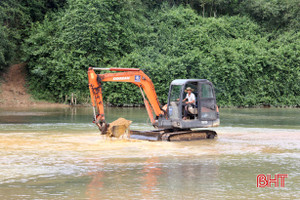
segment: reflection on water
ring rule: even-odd
[[[164,191],[160,191],[158,185],[159,184],[158,180],[158,176],[161,176],[162,172],[160,167],[159,164],[159,160],[157,157],[153,157],[146,160],[145,165],[141,173],[145,175],[142,178],[142,187],[141,191],[143,198],[147,199],[153,197],[158,197],[159,192],[163,192]]]
[[[215,129],[218,134],[218,139],[178,143],[118,140],[109,140],[99,135],[97,128],[92,123],[91,108],[81,108],[73,109],[59,108],[61,109],[0,110],[0,199],[7,199],[212,199],[268,198],[286,198],[295,199],[299,197],[300,177],[299,167],[300,163],[300,110],[294,109],[221,109],[221,127]],[[130,128],[143,130],[152,128],[148,122],[146,111],[142,108],[107,108],[108,121],[113,121],[119,117],[123,117],[135,121]],[[256,188],[256,176],[261,173],[266,174],[284,173],[288,174],[285,188]]]

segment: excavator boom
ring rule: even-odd
[[[127,82],[132,83],[139,87],[141,91],[148,114],[152,124],[155,126],[156,121],[155,120],[152,111],[153,110],[156,116],[164,115],[164,111],[162,109],[157,97],[154,86],[151,80],[144,72],[139,69],[135,68],[94,68],[90,67],[88,71],[89,86],[93,107],[97,107],[98,112],[97,116],[94,111],[95,124],[100,128],[102,133],[106,131],[105,127],[107,124],[105,121],[104,107],[103,103],[102,88],[102,82]],[[119,73],[114,73],[96,74],[94,70],[105,71],[116,71]],[[145,92],[146,98],[144,95]]]

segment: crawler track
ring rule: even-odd
[[[210,130],[177,130],[179,131],[173,130],[163,130],[143,131],[136,131],[132,130],[131,132],[130,130],[130,138],[135,139],[145,140],[154,141],[189,141],[207,139],[214,139],[217,135],[218,134],[214,131]]]

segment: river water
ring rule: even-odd
[[[0,199],[263,199],[300,199],[300,109],[220,109],[221,126],[215,129],[218,134],[218,138],[211,140],[205,140],[189,142],[152,142],[144,141],[110,140],[100,136],[96,127],[92,123],[92,108],[56,108],[40,109],[0,109]],[[106,111],[109,122],[121,117],[134,121],[130,129],[144,130],[151,129],[145,108],[108,108]],[[287,174],[285,181],[285,187],[275,187],[257,188],[256,177],[260,174],[271,174],[273,179],[275,174]]]

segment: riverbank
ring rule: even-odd
[[[69,107],[69,105],[56,103],[52,103],[43,101],[34,100],[28,92],[25,86],[26,84],[26,67],[25,69],[26,64],[24,63],[19,63],[21,64],[16,64],[9,67],[9,68],[2,76],[0,88],[0,108],[7,107]]]
[[[41,108],[54,107],[52,108],[59,107],[57,108],[64,107],[70,107],[71,105],[60,103],[55,103],[44,101],[37,100],[33,99],[31,95],[27,92],[26,85],[26,63],[19,63],[21,64],[16,64],[9,67],[7,71],[3,74],[0,80],[0,108],[11,107],[34,107]],[[282,106],[264,105],[258,105],[254,106],[218,106],[221,108],[300,108],[300,105],[291,106],[287,106],[281,105]],[[106,107],[144,107],[144,104],[124,104],[114,105],[106,102]],[[91,104],[85,103],[83,104],[78,104],[75,106],[91,106]]]

